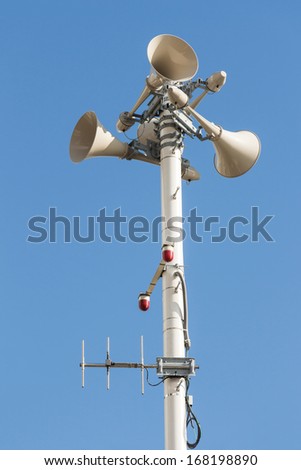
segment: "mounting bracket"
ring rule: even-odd
[[[195,369],[198,369],[200,367],[195,365],[195,359],[186,357],[182,358],[166,357],[157,357],[157,373],[158,377],[186,377],[195,376]]]

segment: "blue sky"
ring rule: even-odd
[[[105,126],[113,132],[120,112],[130,109],[142,89],[150,67],[146,55],[147,43],[158,34],[167,33],[179,36],[191,44],[200,59],[198,77],[205,78],[219,69],[228,73],[227,83],[219,94],[205,98],[197,111],[228,130],[249,129],[259,134],[263,149],[258,163],[248,174],[233,180],[220,177],[214,169],[212,144],[186,138],[185,155],[202,175],[201,181],[182,186],[184,216],[194,207],[202,217],[219,216],[224,225],[234,216],[250,217],[251,207],[259,206],[260,216],[274,215],[267,228],[275,242],[258,241],[211,243],[207,236],[202,244],[185,239],[185,263],[190,319],[191,353],[201,367],[189,388],[194,397],[194,411],[202,425],[201,449],[300,449],[301,420],[300,331],[300,160],[299,156],[300,110],[300,2],[261,1],[245,2],[217,0],[212,8],[203,2],[168,2],[72,0],[12,1],[1,7],[1,85],[0,90],[2,143],[1,150],[2,252],[1,275],[1,412],[0,445],[2,449],[163,449],[163,387],[146,387],[145,397],[141,397],[139,371],[111,371],[111,392],[106,392],[104,371],[87,369],[85,390],[81,389],[80,359],[82,337],[86,342],[86,360],[93,362],[104,362],[107,335],[111,337],[111,354],[114,361],[139,361],[139,335],[145,335],[145,361],[152,362],[162,354],[161,284],[153,294],[151,310],[143,315],[137,308],[137,294],[146,288],[160,259],[160,243],[111,242],[64,243],[62,227],[58,227],[57,243],[28,243],[28,220],[35,215],[48,216],[50,206],[66,217],[80,216],[85,230],[85,220],[104,207],[110,216],[117,207],[128,217],[142,215],[151,220],[160,214],[160,169],[145,164],[109,158],[94,159],[75,166],[69,160],[69,141],[76,121],[86,110],[94,110]],[[131,128],[127,135],[135,138],[135,130]]]

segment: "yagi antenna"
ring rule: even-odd
[[[111,360],[110,353],[110,337],[107,338],[107,344],[106,359],[104,363],[91,363],[85,362],[84,344],[84,339],[82,342],[82,361],[80,364],[82,371],[82,386],[84,389],[85,383],[85,368],[106,368],[107,372],[107,390],[110,390],[110,374],[111,368],[120,368],[141,369],[141,392],[144,396],[144,369],[157,369],[159,364],[144,364],[144,351],[143,336],[140,337],[140,362],[116,362]]]

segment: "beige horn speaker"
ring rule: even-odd
[[[182,39],[173,35],[163,34],[153,38],[148,45],[147,54],[151,67],[150,75],[146,78],[146,85],[134,106],[130,112],[121,113],[116,125],[118,131],[123,132],[129,129],[135,122],[132,118],[133,115],[140,106],[148,97],[151,93],[159,90],[165,82],[174,82],[190,80],[196,73],[198,69],[198,59],[192,47]]]
[[[244,130],[232,132],[222,129],[218,139],[212,141],[216,151],[214,159],[214,164],[216,169],[222,176],[229,177],[236,177],[242,175],[251,169],[256,162],[259,156],[261,147],[260,141],[257,135],[253,132]]]
[[[151,73],[148,81],[152,81],[152,77],[157,78],[162,84],[165,82],[171,82],[186,81],[192,79],[198,69],[198,59],[192,47],[182,39],[176,36],[165,34],[154,37],[149,44],[147,50],[148,59],[151,65]]]
[[[232,132],[224,129],[210,122],[191,108],[188,107],[191,113],[201,125],[203,127],[214,146],[215,152],[214,164],[217,171],[224,177],[237,177],[242,175],[251,169],[256,162],[260,154],[261,146],[260,141],[256,134],[252,132],[244,130]]]
[[[188,96],[180,89],[171,85],[168,89],[169,100],[178,108],[183,109],[195,117],[205,131],[208,137],[212,142],[215,148],[215,157],[214,162],[216,170],[223,176],[228,177],[234,177],[241,176],[253,167],[259,157],[261,148],[260,140],[255,133],[245,130],[233,132],[222,129],[221,127],[209,121],[198,113],[192,107],[188,105]]]
[[[128,144],[122,142],[111,134],[98,120],[96,114],[90,110],[84,114],[79,120],[76,125],[73,132],[70,143],[70,157],[73,162],[77,163],[82,161],[87,158],[98,156],[108,156],[125,157],[129,151]]]

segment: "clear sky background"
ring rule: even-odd
[[[104,362],[107,336],[111,337],[111,356],[114,361],[139,361],[139,336],[144,334],[146,362],[151,363],[162,354],[161,282],[153,293],[151,309],[145,315],[137,309],[137,295],[147,287],[160,259],[160,243],[111,242],[64,243],[63,226],[57,226],[57,243],[28,243],[28,220],[35,215],[47,217],[50,206],[66,217],[80,216],[83,236],[87,228],[86,219],[105,207],[109,216],[118,207],[125,216],[143,215],[150,220],[160,215],[160,180],[158,167],[110,158],[93,159],[76,166],[69,160],[69,143],[74,124],[85,111],[94,110],[104,125],[114,133],[119,112],[130,109],[141,91],[150,68],[145,51],[151,38],[163,32],[180,36],[192,45],[199,58],[199,76],[204,79],[217,70],[227,71],[227,83],[219,94],[206,97],[197,111],[229,130],[251,129],[261,137],[262,151],[259,161],[250,173],[234,180],[221,177],[214,169],[212,144],[186,138],[185,156],[202,173],[201,181],[183,185],[184,216],[194,207],[202,217],[219,216],[224,227],[236,214],[249,218],[252,206],[259,206],[260,216],[275,215],[267,227],[275,242],[257,241],[212,243],[207,233],[202,244],[185,239],[185,264],[190,318],[191,354],[201,367],[191,384],[195,411],[203,430],[199,449],[300,449],[301,438],[300,251],[300,86],[301,2],[235,1],[196,2],[68,0],[12,0],[2,5],[0,34],[1,52],[1,218],[1,329],[0,448],[5,449],[163,449],[163,387],[147,387],[144,398],[140,393],[140,372],[133,370],[111,370],[111,392],[107,392],[104,370],[86,370],[86,388],[81,390],[81,339],[86,340],[86,361]],[[156,374],[150,373],[151,382],[157,382]],[[135,137],[135,129],[130,129],[128,137]]]

